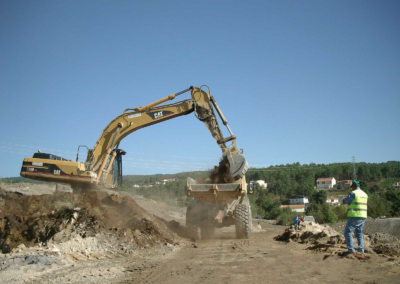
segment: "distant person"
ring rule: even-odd
[[[297,215],[293,220],[293,221],[295,224],[294,228],[297,228],[298,226],[299,220]]]
[[[351,187],[353,191],[343,200],[343,204],[348,204],[348,211],[347,215],[348,219],[344,232],[344,237],[345,237],[348,250],[344,256],[347,257],[351,257],[356,256],[353,241],[352,233],[354,232],[358,242],[358,253],[361,258],[364,254],[364,246],[363,235],[362,230],[367,217],[367,204],[368,196],[365,192],[360,189],[360,185],[359,181],[353,181]]]
[[[302,215],[299,219],[299,226],[303,221],[304,223],[304,219]]]

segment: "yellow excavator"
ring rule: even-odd
[[[248,165],[242,154],[243,150],[239,151],[236,147],[236,137],[229,128],[228,123],[207,86],[203,84],[200,88],[191,87],[183,91],[168,96],[145,106],[125,110],[105,127],[92,149],[82,145],[78,147],[76,161],[68,160],[52,154],[39,152],[34,154],[32,158],[24,158],[20,175],[27,178],[50,182],[57,182],[70,184],[76,194],[81,192],[101,187],[108,188],[116,188],[122,185],[122,156],[127,153],[118,147],[121,140],[136,130],[171,119],[194,112],[195,117],[204,123],[222,151],[223,158],[218,171],[222,170],[225,177],[198,184],[192,179],[188,177],[186,195],[194,200],[187,209],[186,220],[187,227],[193,239],[200,239],[210,237],[216,228],[235,225],[237,238],[248,238],[251,233],[251,210],[249,200],[247,196],[247,185],[245,179]],[[190,91],[192,98],[170,104],[160,105]],[[217,113],[231,135],[225,139],[219,126],[215,112]],[[80,147],[86,147],[88,151],[85,163],[78,162]],[[231,147],[226,146],[228,141],[232,142]],[[207,87],[208,93],[202,89]]]
[[[126,152],[118,148],[121,140],[136,130],[193,112],[198,119],[204,123],[222,150],[222,156],[229,159],[232,177],[242,177],[247,170],[247,162],[236,147],[236,137],[232,133],[225,118],[213,97],[201,89],[208,86],[203,86],[199,88],[191,87],[181,92],[173,94],[145,106],[126,110],[107,125],[92,149],[82,145],[78,147],[76,161],[67,160],[56,155],[45,153],[34,153],[33,157],[24,159],[20,175],[27,178],[51,182],[57,182],[70,184],[74,190],[79,191],[83,189],[99,186],[107,188],[115,188],[122,185],[122,157]],[[191,98],[171,104],[159,105],[189,91],[191,92]],[[224,138],[215,115],[214,108],[230,133],[230,137]],[[88,151],[85,163],[78,162],[80,147],[86,147]],[[232,141],[232,147],[228,148],[225,143]]]

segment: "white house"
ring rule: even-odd
[[[330,196],[328,196],[326,202],[328,204],[333,206],[337,206],[341,204],[338,197]]]
[[[295,197],[289,198],[289,203],[291,204],[295,204],[300,203],[305,204],[309,203],[309,201],[307,197],[303,196],[297,196]]]
[[[256,181],[250,181],[251,186],[252,185],[256,183],[257,184],[263,188],[264,189],[268,188],[267,187],[267,182],[266,184],[264,180],[258,180]]]
[[[333,188],[334,185],[336,185],[336,181],[334,177],[331,177],[327,178],[318,178],[317,181],[317,189],[329,188]]]
[[[134,183],[133,187],[137,188],[141,187],[139,185],[135,184]]]

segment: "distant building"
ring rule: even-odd
[[[141,187],[139,185],[135,184],[134,183],[133,187],[137,188]]]
[[[289,208],[293,211],[295,212],[304,213],[305,211],[305,205],[281,205],[280,207],[281,209],[285,208]]]
[[[352,180],[342,180],[338,181],[338,184],[341,184],[343,188],[349,188],[352,182]]]
[[[317,189],[332,188],[336,183],[336,181],[334,177],[330,177],[328,178],[318,178],[316,184],[317,182]]]
[[[400,187],[400,182],[397,182],[392,185],[395,187]]]
[[[256,181],[250,181],[251,186],[252,185],[256,184],[263,188],[264,189],[268,188],[267,187],[267,183],[264,183],[266,182],[262,180],[258,180]]]
[[[295,196],[290,198],[289,199],[289,203],[291,204],[295,204],[300,203],[305,204],[309,203],[309,201],[307,197],[303,196]]]
[[[340,197],[328,196],[326,202],[328,204],[333,206],[337,206],[341,204],[339,198]]]

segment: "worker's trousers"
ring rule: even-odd
[[[364,247],[363,234],[362,232],[364,224],[366,219],[365,218],[355,217],[350,217],[347,222],[344,232],[344,235],[348,249],[349,252],[353,252],[354,253],[355,251],[353,243],[353,235],[352,237],[353,230],[358,242],[358,252],[364,252]]]

